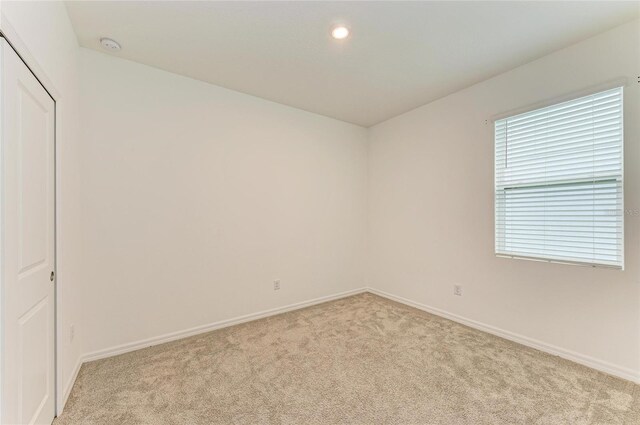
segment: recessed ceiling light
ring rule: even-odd
[[[339,40],[344,39],[348,37],[350,32],[348,28],[344,26],[337,26],[332,29],[331,34],[334,39],[338,39]]]
[[[108,38],[101,38],[100,41],[101,45],[107,50],[113,51],[117,51],[121,50],[121,47],[119,43],[112,39]]]

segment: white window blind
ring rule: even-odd
[[[621,87],[495,121],[495,248],[498,255],[617,267],[623,268],[623,91]]]

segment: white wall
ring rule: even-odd
[[[366,197],[366,129],[81,48],[83,132],[82,171],[83,187],[86,283],[84,295],[85,352],[90,353],[226,319],[362,287],[364,277]],[[273,291],[272,280],[281,279],[281,290]]]
[[[58,283],[60,290],[62,384],[69,385],[81,355],[197,326],[364,286],[364,270],[372,287],[568,350],[635,376],[640,376],[640,133],[635,117],[640,116],[638,23],[626,25],[395,118],[368,130],[80,48],[61,2],[2,2],[2,26],[8,23],[59,93],[58,184]],[[630,80],[625,92],[626,128],[626,268],[625,272],[494,258],[493,253],[493,157],[492,126],[483,122],[491,116],[576,92],[625,75]],[[453,283],[464,285],[464,297],[452,296]],[[73,343],[67,337],[70,324],[77,326]],[[282,290],[272,291],[273,279],[282,279]],[[368,266],[363,252],[369,247]]]
[[[12,42],[22,48],[20,52],[38,72],[38,77],[46,81],[58,96],[56,106],[57,122],[57,255],[57,304],[61,333],[57,342],[60,370],[59,383],[63,393],[58,398],[59,409],[70,388],[82,354],[81,292],[82,280],[82,249],[79,223],[81,214],[79,187],[79,114],[79,68],[78,64],[79,48],[63,2],[25,2],[3,1],[1,6],[2,28]],[[75,324],[75,339],[71,341],[69,331],[71,324]]]
[[[640,63],[640,28],[636,22],[617,28],[370,128],[369,163],[369,284],[373,287],[437,309],[567,350],[640,380],[640,120],[640,85],[636,82]],[[626,270],[622,271],[498,258],[494,257],[493,198],[493,116],[581,91],[621,77],[628,77],[625,98],[625,222]],[[453,284],[463,284],[465,294],[460,298],[453,295]]]

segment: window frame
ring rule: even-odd
[[[578,266],[584,267],[612,269],[623,271],[625,267],[625,208],[624,204],[625,198],[625,178],[624,161],[625,130],[624,119],[625,112],[624,103],[624,90],[627,85],[627,79],[620,79],[592,88],[550,100],[514,110],[494,116],[488,121],[492,124],[493,152],[493,169],[494,175],[493,186],[494,240],[494,255],[498,258],[505,258],[530,261]],[[621,216],[620,232],[621,230],[620,264],[610,264],[557,258],[522,254],[511,254],[499,252],[497,239],[498,225],[497,200],[498,196],[497,185],[496,149],[497,139],[495,135],[496,122],[567,102],[568,102],[618,88],[620,89],[620,95],[621,113],[620,117],[621,135],[621,144],[620,148],[621,156],[620,170]],[[567,181],[559,184],[581,184],[578,182],[572,183]],[[604,179],[598,180],[594,178],[594,183],[603,181]]]

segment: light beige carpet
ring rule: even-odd
[[[109,424],[493,424],[640,424],[640,387],[581,366],[370,294],[362,294],[351,297],[86,364],[82,368],[65,410],[54,425]]]

